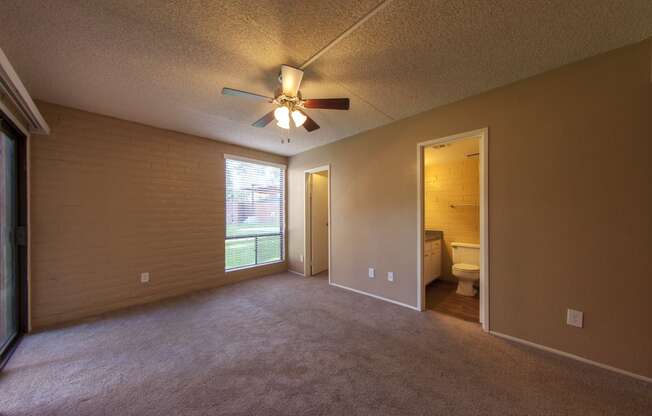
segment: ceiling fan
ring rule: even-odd
[[[302,126],[309,132],[319,129],[319,125],[305,113],[304,109],[318,109],[349,110],[349,98],[303,99],[299,90],[299,88],[303,75],[303,70],[282,64],[279,79],[283,87],[278,89],[274,97],[270,97],[226,87],[221,90],[223,95],[239,96],[275,104],[277,107],[252,124],[255,127],[264,128],[275,118],[278,126],[285,129],[290,129],[290,118],[296,127]]]

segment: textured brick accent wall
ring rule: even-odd
[[[32,328],[39,328],[137,304],[148,302],[287,268],[285,264],[224,274],[224,152],[285,164],[286,158],[222,143],[45,103],[37,103],[52,129],[52,135],[33,137],[31,143],[31,272],[30,279]],[[150,282],[142,285],[139,278],[142,272],[150,272]]]
[[[451,269],[452,263],[452,242],[479,243],[479,159],[475,157],[469,159],[439,163],[425,166],[424,173],[424,208],[425,229],[443,230],[444,242],[442,253],[442,276],[448,280],[456,280],[452,275]],[[450,204],[463,204],[476,206],[462,206],[451,209]],[[425,151],[434,151],[429,148]]]

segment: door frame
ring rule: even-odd
[[[0,109],[0,129],[15,141],[16,149],[16,186],[16,226],[22,228],[22,241],[16,244],[16,265],[18,300],[18,325],[17,334],[0,356],[0,371],[4,367],[20,342],[23,335],[30,331],[29,318],[28,253],[29,219],[28,212],[28,135],[22,127],[15,123],[12,117]]]
[[[489,301],[489,292],[490,288],[489,281],[489,248],[488,185],[488,152],[489,130],[488,127],[422,142],[417,144],[417,227],[417,297],[418,309],[422,311],[425,309],[425,290],[423,276],[423,238],[425,222],[424,217],[424,151],[425,147],[437,144],[450,143],[458,140],[478,137],[480,144],[479,170],[480,176],[480,276],[480,321],[483,329],[486,333],[490,330]]]
[[[315,173],[324,172],[328,172],[328,179],[327,184],[328,190],[327,194],[328,208],[328,277],[329,285],[331,282],[331,268],[332,264],[331,235],[332,226],[331,215],[331,171],[330,164],[304,170],[304,252],[303,273],[305,277],[311,276],[311,272],[310,265],[312,260],[311,245],[311,216],[309,180],[311,174]]]

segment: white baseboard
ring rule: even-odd
[[[304,277],[306,276],[302,273],[289,269],[287,271],[290,273]]]
[[[552,348],[519,338],[494,331],[489,331],[492,335],[509,340],[532,347],[569,358],[621,374],[640,380],[650,383],[652,383],[652,378],[648,377],[604,364],[576,355]]]
[[[354,292],[391,303],[404,307],[418,311],[421,311],[417,307],[403,303],[401,302],[386,298],[366,292],[341,285],[335,283],[329,282],[329,285]]]

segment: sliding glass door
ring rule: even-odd
[[[1,370],[20,340],[21,336],[27,329],[27,182],[26,169],[27,139],[4,114],[0,111],[0,368]]]
[[[17,255],[15,234],[17,226],[17,153],[15,140],[11,138],[0,129],[0,356],[4,356],[7,349],[18,335],[19,331],[19,286],[17,268]]]

